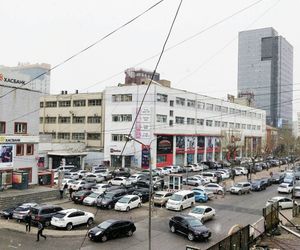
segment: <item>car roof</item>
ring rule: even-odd
[[[77,209],[72,208],[70,209],[65,209],[60,211],[60,213],[66,213],[66,214],[78,211],[82,211]]]
[[[174,194],[185,195],[191,193],[193,193],[193,191],[191,190],[182,190],[177,192]]]
[[[163,194],[164,195],[168,193],[172,193],[171,192],[165,191],[158,191],[154,193],[157,194]]]
[[[278,196],[274,196],[276,197],[272,197],[272,198],[268,200],[277,200],[285,198],[289,198],[288,197]]]
[[[125,195],[123,198],[125,197],[127,198],[140,197],[137,195]]]
[[[33,207],[33,208],[37,209],[48,208],[59,207],[61,206],[49,204],[40,204],[38,205]]]
[[[206,209],[207,208],[211,208],[213,207],[202,205],[197,205],[199,206],[195,206],[195,208],[201,208]]]

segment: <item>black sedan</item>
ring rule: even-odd
[[[12,219],[13,213],[15,209],[21,205],[22,204],[17,204],[19,205],[12,206],[2,210],[1,212],[0,210],[0,216],[6,219]]]
[[[149,200],[149,189],[147,188],[139,188],[135,190],[132,194],[134,195],[138,195],[143,203],[148,202]]]
[[[207,240],[211,237],[211,233],[208,228],[203,225],[200,220],[192,216],[181,214],[183,215],[178,215],[171,218],[169,222],[169,226],[172,233],[179,232],[187,236],[190,241],[197,240],[195,239],[203,240]]]
[[[127,236],[129,237],[133,235],[133,234],[136,230],[136,228],[133,222],[124,220],[117,220],[111,219],[103,222],[97,226],[89,230],[88,235],[90,239],[90,240],[106,242],[109,239],[117,238],[123,236]]]
[[[284,178],[284,174],[282,173],[274,173],[272,177],[271,178],[272,183],[277,184],[281,184],[283,182]]]
[[[251,181],[251,190],[254,191],[261,191],[266,189],[267,185],[265,181],[261,180],[257,179],[259,180],[255,180]]]
[[[82,204],[82,203],[84,199],[85,198],[93,192],[90,190],[80,190],[82,191],[75,192],[73,195],[72,200],[75,202],[73,203],[77,203]]]

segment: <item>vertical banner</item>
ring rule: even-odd
[[[176,152],[179,153],[184,153],[185,147],[185,137],[183,136],[176,136]]]
[[[195,150],[195,145],[196,141],[194,136],[188,136],[187,139],[187,150],[192,151],[190,150]]]
[[[142,153],[141,162],[142,168],[149,168],[150,164],[150,146],[148,145],[142,145]]]
[[[205,137],[203,136],[198,136],[197,139],[197,149],[200,150],[204,150],[205,144]]]

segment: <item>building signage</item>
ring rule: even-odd
[[[13,155],[14,147],[13,145],[5,144],[0,144],[0,168],[3,167],[12,167],[13,159]]]
[[[1,72],[0,74],[0,81],[7,82],[7,83],[20,84],[25,84],[26,82],[24,80],[20,80],[12,78],[5,77]]]
[[[38,143],[39,141],[39,137],[37,136],[6,136],[0,136],[0,143]]]
[[[162,154],[166,154],[173,153],[173,136],[169,136],[165,135],[167,136],[162,136],[158,137],[157,142],[157,153]]]
[[[149,168],[150,162],[150,146],[146,145],[142,145],[142,155],[141,162],[142,168]]]

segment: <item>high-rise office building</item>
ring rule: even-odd
[[[267,124],[276,127],[280,127],[288,125],[292,127],[293,106],[292,108],[293,88],[293,46],[283,37],[278,35],[277,31],[272,28],[263,28],[260,29],[239,32],[238,67],[238,90],[239,94],[249,93],[254,94],[254,104],[256,108],[264,109],[266,112]]]

